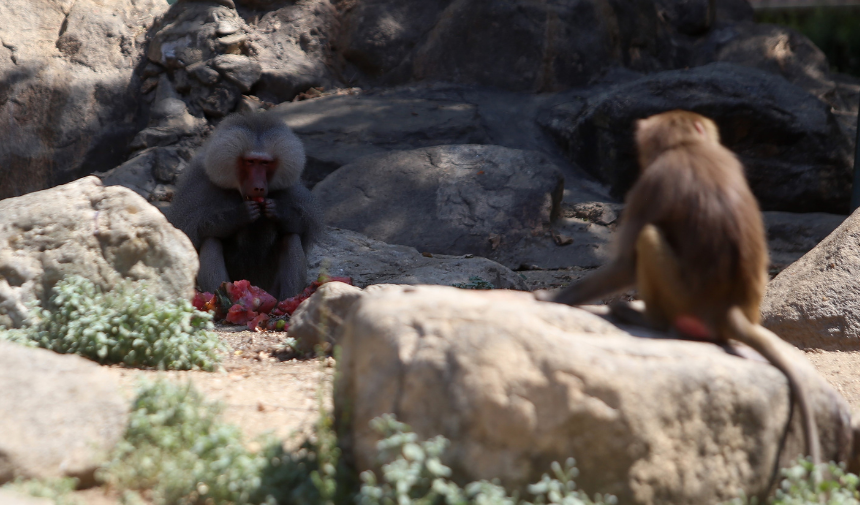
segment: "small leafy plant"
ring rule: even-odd
[[[47,498],[52,501],[55,505],[85,505],[79,500],[74,498],[71,493],[75,490],[78,480],[74,478],[40,479],[27,480],[18,478],[13,481],[3,485],[2,489],[8,489],[23,495],[27,495],[40,498]]]
[[[266,436],[258,441],[259,450],[253,451],[245,447],[239,428],[221,421],[222,406],[208,401],[189,384],[181,385],[162,380],[154,382],[144,382],[139,386],[124,438],[117,447],[112,458],[97,474],[100,479],[115,490],[146,496],[154,505],[207,505],[211,504],[256,505],[317,505],[349,502],[336,497],[339,489],[336,477],[339,454],[330,414],[322,412],[313,437],[305,442],[296,453],[286,453],[279,440]]]
[[[479,276],[470,276],[468,283],[455,283],[451,285],[461,289],[484,290],[488,290],[495,289],[494,285],[488,281],[485,280]]]
[[[200,369],[210,371],[216,368],[220,360],[219,352],[224,347],[214,333],[210,315],[195,310],[188,300],[163,301],[148,292],[146,286],[139,283],[123,282],[112,291],[104,292],[89,280],[79,276],[70,276],[57,283],[52,292],[49,309],[33,306],[34,317],[27,328],[0,332],[0,337],[28,345],[43,347],[61,353],[75,353],[103,364],[122,363],[131,367],[148,367],[160,369]]]
[[[98,472],[99,478],[116,490],[139,490],[157,504],[177,504],[186,505],[212,503],[264,503],[265,499],[254,500],[262,483],[261,472],[266,465],[265,450],[255,455],[243,446],[241,433],[238,428],[220,421],[221,406],[208,402],[189,384],[179,385],[163,380],[152,383],[143,383],[139,388],[130,416],[125,437],[118,445],[111,460]]]
[[[517,505],[559,504],[570,505],[594,505],[613,504],[617,502],[615,497],[596,495],[593,501],[583,492],[576,489],[574,479],[578,474],[573,458],[569,458],[564,467],[556,462],[552,464],[553,478],[545,474],[540,482],[529,486],[527,491],[535,497],[533,502],[519,501],[517,494],[509,495],[497,482],[479,481],[470,483],[462,488],[450,480],[451,470],[440,461],[449,441],[440,435],[422,442],[405,424],[398,422],[393,415],[388,414],[373,420],[371,426],[385,437],[378,445],[380,459],[390,461],[382,466],[382,480],[378,481],[377,476],[371,471],[362,472],[361,477],[363,482],[357,501],[361,505]]]

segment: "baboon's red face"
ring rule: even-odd
[[[276,167],[276,162],[270,155],[263,153],[249,153],[238,159],[238,168],[239,189],[243,199],[248,200],[262,201],[268,195],[268,183]]]

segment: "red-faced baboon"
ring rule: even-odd
[[[774,344],[778,337],[759,325],[760,305],[767,283],[768,254],[762,217],[757,203],[745,179],[742,166],[733,153],[720,144],[718,130],[711,120],[691,112],[677,110],[656,115],[637,122],[636,141],[642,173],[628,194],[619,230],[615,256],[610,263],[572,286],[555,293],[540,292],[535,295],[541,299],[573,305],[594,301],[636,286],[646,306],[645,315],[650,324],[660,329],[674,329],[683,335],[725,343],[733,339],[752,347],[786,375],[802,412],[808,454],[816,464],[821,458],[817,428],[805,386],[788,357]]]
[[[214,291],[224,281],[246,279],[280,299],[295,295],[307,285],[307,254],[321,228],[320,215],[313,197],[300,181],[305,162],[305,153],[301,142],[280,117],[273,113],[233,114],[222,121],[180,177],[172,204],[165,214],[172,224],[187,234],[199,252],[200,268],[197,279],[201,290]]]

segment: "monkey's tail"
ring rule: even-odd
[[[778,336],[760,325],[752,324],[739,307],[732,307],[728,314],[728,325],[732,338],[748,345],[765,357],[770,363],[784,373],[801,411],[806,441],[807,454],[816,466],[821,463],[821,451],[816,422],[810,401],[810,396],[804,381],[799,377],[793,364],[783,351],[777,344]]]

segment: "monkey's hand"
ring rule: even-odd
[[[267,218],[272,219],[277,219],[277,214],[276,212],[277,208],[275,200],[266,198],[261,205],[264,213]]]
[[[249,222],[253,222],[257,220],[261,217],[261,205],[256,202],[251,200],[244,201],[244,203],[247,213],[249,220]]]

